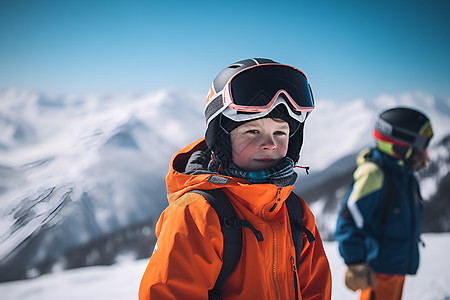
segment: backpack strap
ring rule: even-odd
[[[223,263],[214,287],[208,293],[208,300],[217,300],[221,299],[222,289],[229,276],[239,261],[241,256],[242,246],[242,227],[246,227],[252,230],[258,241],[262,241],[263,237],[261,232],[255,229],[253,225],[247,220],[239,219],[234,208],[225,193],[220,189],[214,189],[210,190],[196,190],[188,191],[197,193],[203,196],[217,213],[221,225],[221,229],[223,236]]]
[[[294,243],[296,255],[296,264],[298,269],[300,262],[300,256],[303,246],[302,233],[305,233],[307,238],[310,244],[316,240],[314,236],[303,224],[303,208],[299,199],[297,195],[292,191],[289,196],[286,200],[286,203],[290,221],[292,238]]]

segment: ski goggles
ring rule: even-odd
[[[209,102],[205,111],[207,123],[220,113],[235,121],[240,122],[263,117],[271,112],[271,110],[278,105],[285,105],[290,116],[294,119],[300,122],[304,122],[309,113],[314,109],[314,101],[311,89],[306,76],[303,72],[291,66],[273,63],[257,65],[245,69],[237,73],[229,79],[222,91],[216,95]]]

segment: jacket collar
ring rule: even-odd
[[[209,189],[224,188],[228,196],[238,201],[248,209],[257,214],[264,212],[267,216],[275,214],[281,209],[283,203],[288,197],[294,186],[278,187],[274,184],[267,183],[261,184],[253,184],[243,179],[210,172],[195,172],[188,174],[185,171],[189,160],[194,152],[201,150],[205,150],[207,148],[204,137],[188,145],[176,153],[171,160],[169,171],[166,179],[166,183],[169,203],[172,203],[188,191],[196,189]]]
[[[361,152],[357,160],[358,164],[359,164],[365,161],[372,161],[385,168],[395,174],[409,175],[413,174],[413,170],[408,169],[404,164],[403,160],[394,158],[382,152],[376,148],[371,148],[373,149],[368,149]]]

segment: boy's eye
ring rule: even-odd
[[[259,133],[259,131],[255,129],[251,130],[247,130],[247,133],[255,134]]]
[[[273,134],[278,135],[287,135],[288,133],[284,131],[277,131]]]

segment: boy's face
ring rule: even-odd
[[[286,156],[288,147],[289,137],[289,127],[288,123],[279,119],[263,118],[248,122],[238,127],[231,131],[230,135],[232,150],[232,157],[234,164],[246,171],[258,171],[270,168],[275,166]]]

